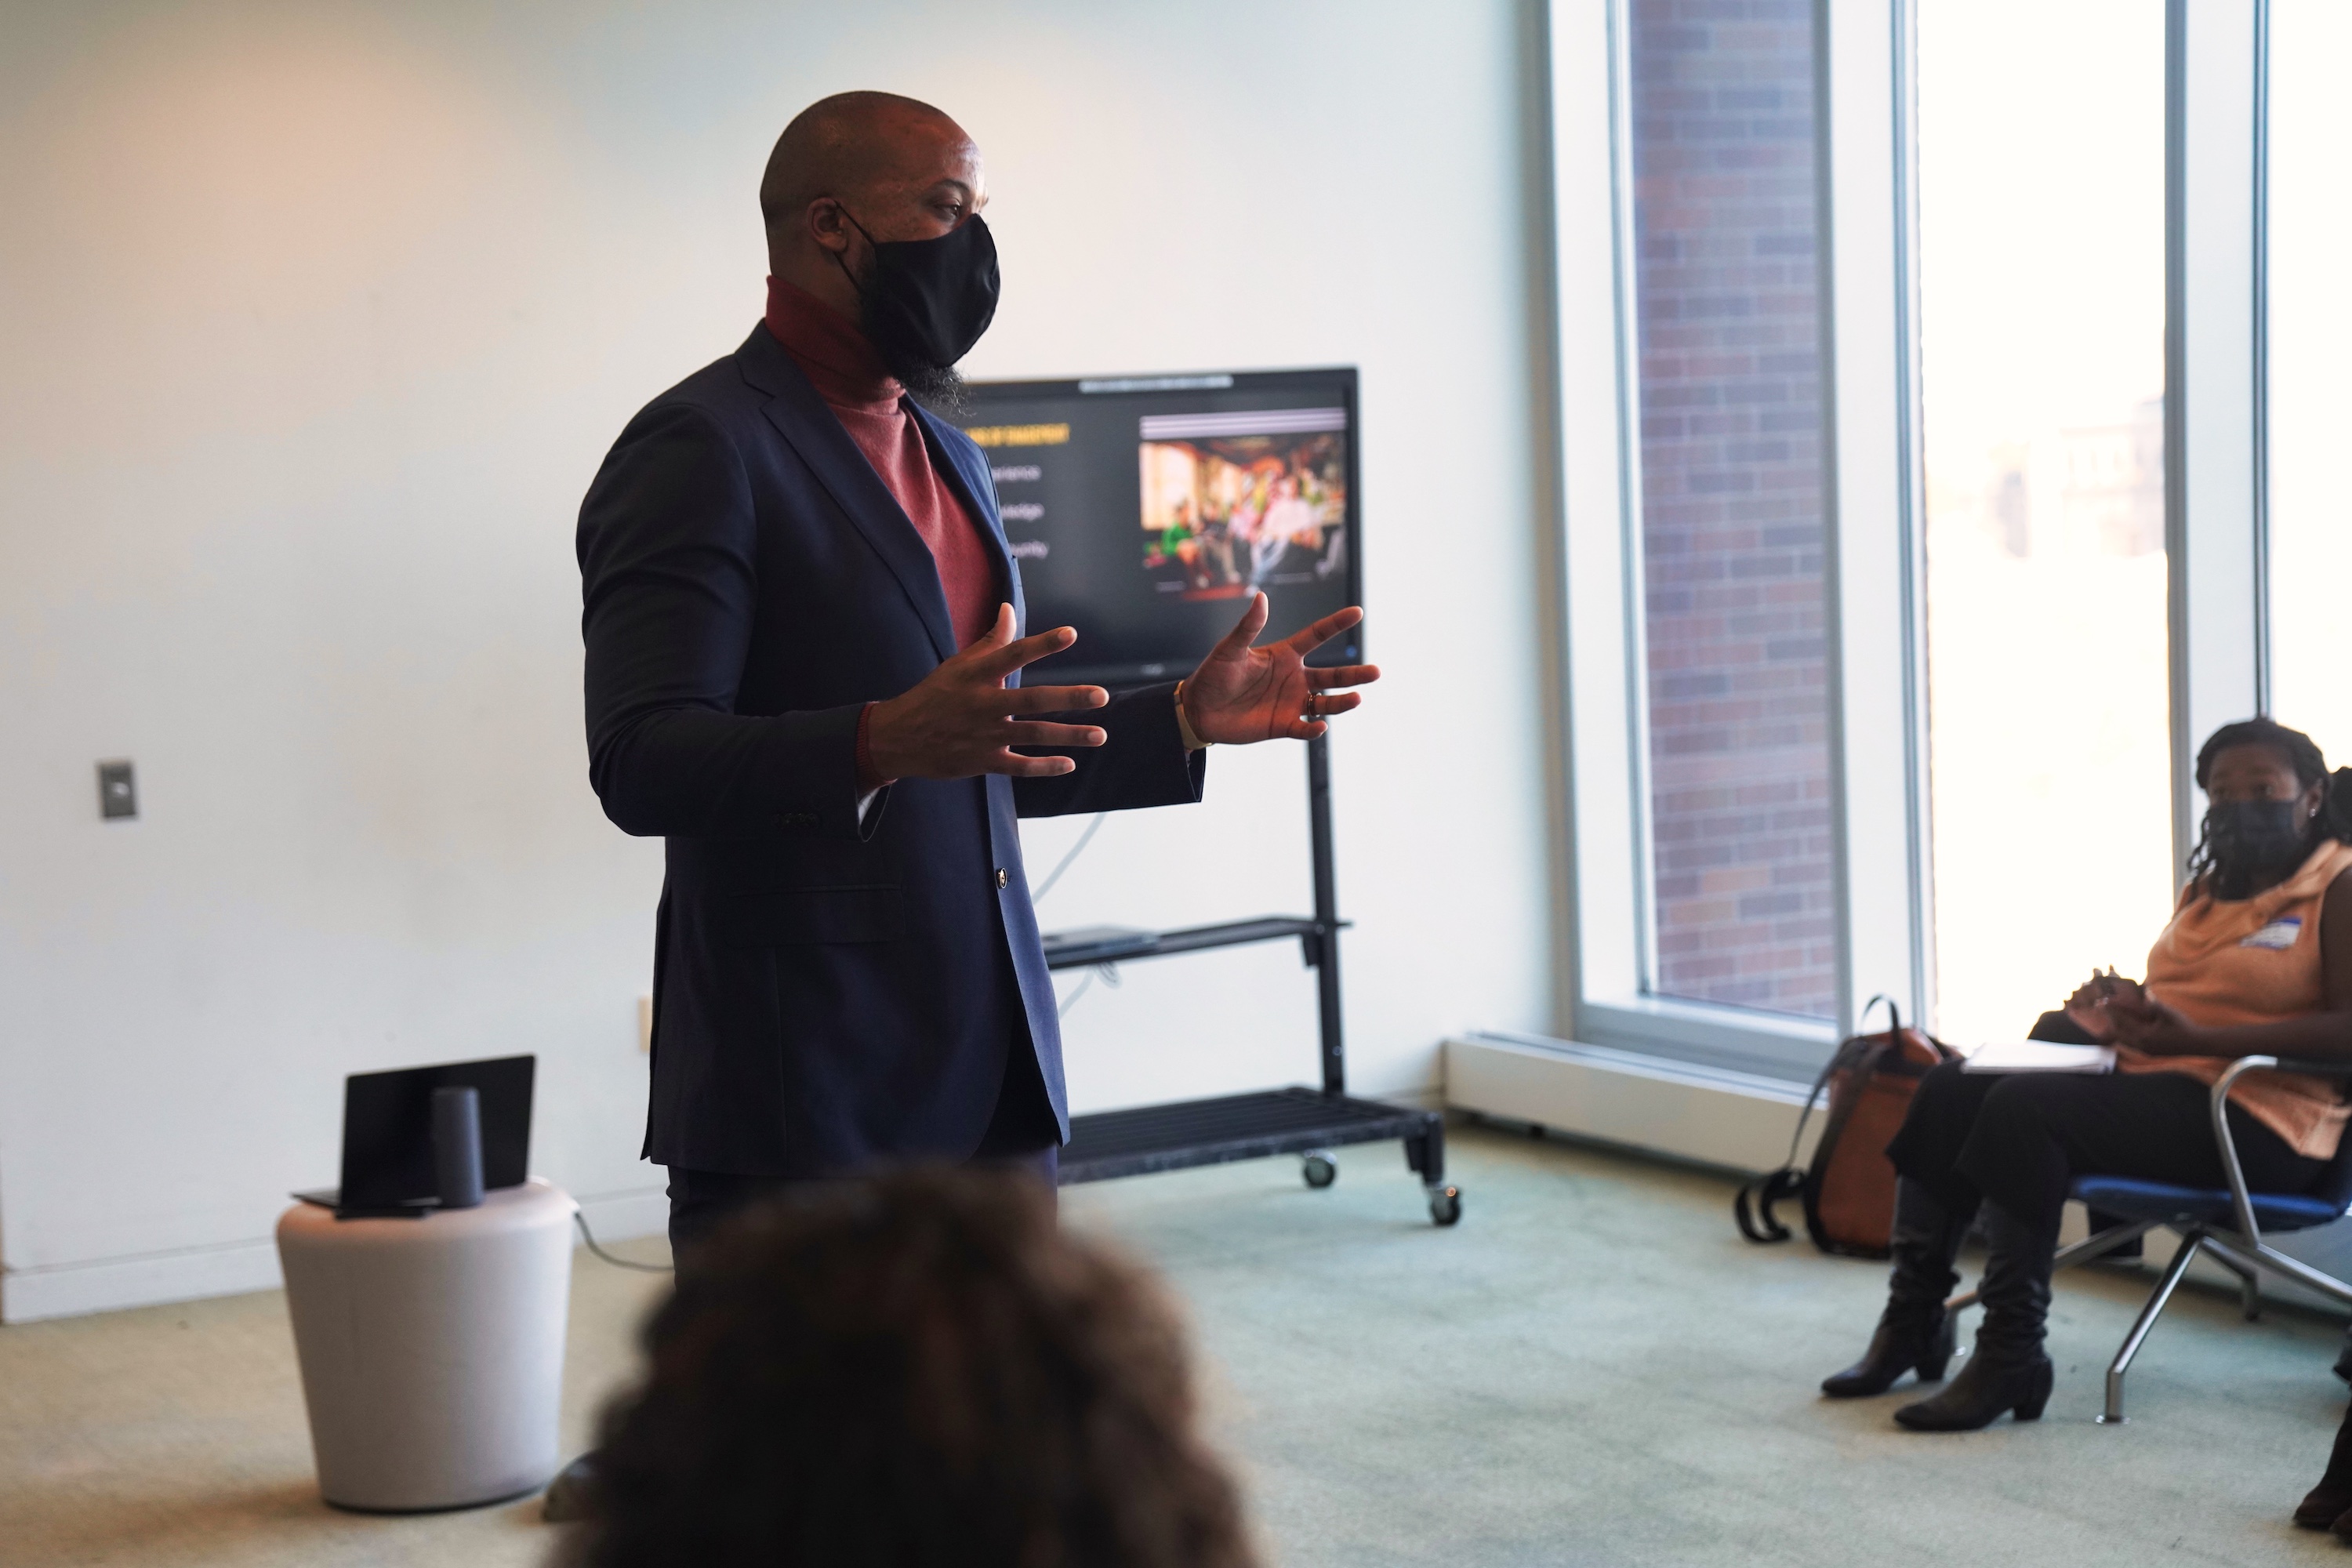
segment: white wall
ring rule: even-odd
[[[1431,1086],[1446,1032],[1552,1026],[1539,643],[1539,212],[1530,205],[1532,26],[1515,0],[795,5],[383,4],[12,4],[0,8],[0,1237],[11,1318],[270,1284],[269,1227],[289,1187],[332,1180],[344,1073],[511,1050],[541,1055],[534,1164],[625,1227],[651,1222],[659,1173],[635,1161],[644,1096],[634,1001],[646,987],[659,849],[609,826],[586,787],[579,715],[573,510],[604,448],[636,405],[739,341],[758,316],[763,263],[752,192],[773,134],[808,100],[846,87],[889,86],[948,107],[985,148],[1008,294],[970,371],[984,376],[1350,363],[1362,366],[1370,642],[1390,678],[1334,744],[1354,1082],[1396,1093]],[[1303,1079],[1313,1073],[1312,986],[1291,946],[1131,966],[1070,1013],[1071,1085],[1080,1109]],[[1045,907],[1045,923],[1172,923],[1306,907],[1303,760],[1291,746],[1215,755],[1203,807],[1114,818]],[[138,763],[142,820],[99,822],[91,763],[121,755]],[[1041,875],[1078,826],[1043,824],[1029,841]]]

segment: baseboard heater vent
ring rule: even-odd
[[[1445,1041],[1444,1091],[1451,1107],[1737,1171],[1756,1172],[1775,1168],[1785,1160],[1808,1087],[1760,1075],[1530,1035],[1476,1030]]]

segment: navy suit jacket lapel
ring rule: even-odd
[[[763,325],[756,328],[736,356],[748,384],[772,395],[762,412],[892,572],[916,611],[942,661],[957,651],[951,622],[934,558],[926,543],[866,457],[794,363]]]

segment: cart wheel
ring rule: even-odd
[[[1302,1174],[1306,1184],[1310,1188],[1318,1190],[1328,1188],[1335,1183],[1339,1174],[1336,1162],[1330,1154],[1319,1151],[1307,1153],[1303,1157]]]
[[[1429,1194],[1429,1206],[1433,1223],[1440,1226],[1452,1226],[1459,1222],[1462,1213],[1462,1199],[1458,1187],[1449,1186],[1431,1190]]]

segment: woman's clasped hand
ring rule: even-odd
[[[2120,1045],[2153,1056],[2191,1056],[2214,1054],[2202,1031],[2179,1010],[2152,996],[2140,983],[2107,970],[2097,972],[2068,997],[2063,1014],[2096,1043]]]

